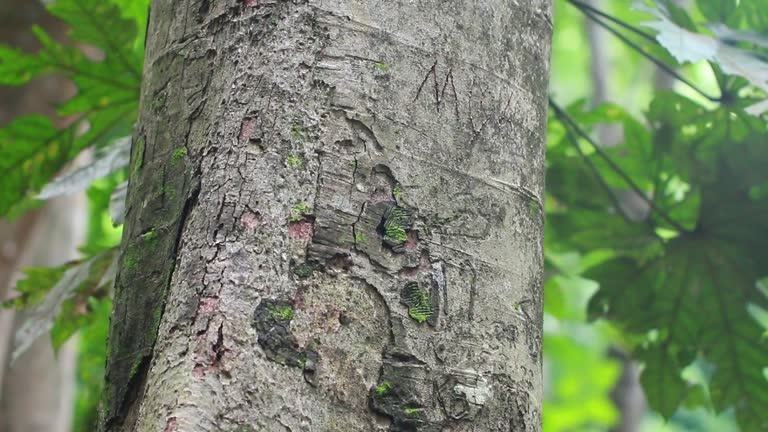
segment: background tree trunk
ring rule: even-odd
[[[544,142],[552,9],[549,0],[511,1],[246,0],[154,1],[150,21],[140,120],[135,132],[127,218],[110,335],[103,423],[109,431],[298,430],[329,431],[409,430],[430,431],[539,431],[541,426],[541,353]]]
[[[14,332],[24,319],[24,312],[15,314],[10,311],[3,311],[0,327],[4,332],[3,366],[5,370],[0,393],[0,432],[65,432],[71,430],[74,405],[76,358],[76,339],[69,341],[55,355],[49,338],[41,337],[11,365],[10,359],[14,344]],[[14,263],[15,274],[3,272],[5,287],[13,287],[20,276],[19,269],[32,266],[55,266],[77,257],[76,246],[85,238],[85,207],[84,196],[55,199],[49,202],[34,215],[27,215],[17,226],[30,229],[22,239],[8,239],[2,243],[8,251],[14,244],[18,254]],[[1,232],[9,226],[2,224]]]
[[[620,363],[622,371],[611,393],[611,397],[620,414],[620,419],[610,432],[639,432],[643,419],[647,410],[647,402],[639,378],[639,369],[628,353],[619,347],[613,345],[606,354]],[[609,53],[607,49],[606,38],[611,35],[592,20],[585,16],[584,21],[590,48],[590,63],[593,89],[592,94],[593,107],[606,102],[612,102],[609,92],[609,79],[611,72]],[[646,218],[650,210],[646,202],[634,192],[627,190],[616,191],[619,198],[619,204],[631,220],[642,220]],[[618,124],[600,124],[597,129],[597,142],[608,148],[624,141],[623,128]],[[598,0],[591,0],[590,4],[600,10],[605,10],[605,2]]]
[[[41,338],[11,366],[9,358],[13,349],[15,329],[24,316],[8,310],[0,310],[0,432],[62,432],[70,430],[74,406],[76,347],[74,343],[66,343],[55,357],[49,339]],[[76,246],[83,240],[85,231],[85,202],[81,196],[54,200],[38,210],[30,212],[14,223],[0,222],[0,302],[14,295],[12,291],[23,267],[59,265],[76,257]],[[16,88],[0,87],[0,127],[17,116],[33,113],[55,116],[55,105],[70,96],[75,88],[61,76],[46,76],[27,86]],[[47,13],[40,2],[24,0],[0,2],[0,42],[33,52],[39,45],[30,29],[33,24],[39,25],[55,37],[63,37],[66,28]]]

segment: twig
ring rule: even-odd
[[[661,60],[647,53],[636,43],[631,40],[601,19],[600,17],[604,17],[618,24],[647,39],[650,35],[622,21],[600,11],[577,0],[569,0],[569,2],[597,24],[607,30],[624,43],[661,69],[675,78],[685,84],[705,98],[713,102],[719,102],[723,99],[720,97],[714,97],[705,92]],[[650,38],[654,43],[658,45],[656,39],[651,36]]]
[[[688,233],[689,231],[668,215],[664,210],[657,206],[655,202],[648,199],[640,188],[594,141],[578,124],[574,119],[550,98],[549,103],[558,118],[570,125],[576,133],[590,143],[596,154],[602,158],[627,184],[642,200],[664,220],[681,233]]]

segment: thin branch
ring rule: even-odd
[[[579,154],[587,165],[592,173],[598,181],[603,189],[610,199],[613,206],[627,223],[632,223],[632,221],[621,206],[618,198],[600,173],[598,168],[594,164],[594,162],[585,155],[579,145],[578,138],[575,134],[571,125],[564,122],[559,108],[555,104],[551,97],[549,100],[550,107],[552,107],[558,119],[563,123],[568,137],[576,149]]]
[[[590,143],[596,154],[604,160],[614,172],[616,172],[641,199],[664,220],[681,233],[688,233],[689,231],[672,218],[653,201],[648,199],[640,188],[594,141],[578,124],[574,119],[550,98],[549,103],[555,112],[556,116],[571,126],[576,133]]]
[[[604,18],[652,42],[657,43],[655,36],[640,29],[622,20],[612,16],[594,7],[579,0],[567,0],[569,2],[583,13],[589,12]]]
[[[590,19],[611,33],[631,48],[663,70],[685,84],[705,98],[713,102],[720,102],[722,97],[713,97],[699,88],[689,80],[684,77],[664,62],[646,52],[636,43],[608,24],[598,16],[610,17],[601,11],[599,15],[591,10],[597,10],[590,7],[589,9],[580,7],[577,3],[582,3],[577,0],[570,0],[568,1]],[[637,29],[628,24],[621,22],[620,26],[631,29],[634,32],[643,35],[643,38],[650,35]],[[610,16],[611,21],[618,22],[621,21]],[[652,39],[654,43],[658,44],[654,37]]]

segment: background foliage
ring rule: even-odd
[[[768,135],[764,105],[768,83],[768,0],[699,0],[684,9],[671,2],[641,3],[611,2],[601,11],[577,0],[557,0],[556,7],[548,139],[545,317],[545,431],[607,431],[620,416],[608,397],[620,373],[620,364],[605,354],[611,346],[630,352],[643,368],[641,380],[651,406],[644,427],[646,431],[768,430],[768,347],[766,343],[766,284],[757,283],[768,275]],[[55,0],[48,9],[71,26],[71,40],[100,49],[103,56],[90,59],[74,46],[56,43],[40,29],[34,29],[44,48],[34,56],[0,45],[0,85],[23,85],[43,73],[64,73],[79,87],[77,95],[57,108],[70,125],[59,129],[43,116],[20,117],[0,130],[0,215],[14,217],[44,198],[88,188],[90,226],[82,260],[54,269],[31,269],[17,288],[22,295],[7,305],[33,309],[46,301],[56,301],[56,315],[37,317],[18,338],[19,345],[47,330],[46,322],[53,322],[52,339],[56,347],[79,329],[81,334],[76,431],[90,431],[102,381],[109,302],[110,263],[119,242],[120,203],[124,196],[127,161],[122,152],[137,113],[148,0]],[[616,33],[607,43],[611,63],[609,90],[613,103],[592,107],[589,49],[584,32],[584,19],[596,19]],[[96,161],[85,169],[61,173],[66,164],[83,150],[97,149]],[[657,65],[679,76],[674,91],[657,90],[652,78]],[[597,127],[617,124],[623,138],[615,145],[597,142]],[[626,211],[627,196],[641,203],[646,211],[639,215]]]

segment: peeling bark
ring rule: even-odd
[[[544,141],[552,7],[548,0],[522,2],[323,0],[181,1],[152,3],[140,121],[136,128],[121,268],[116,285],[102,422],[107,431],[375,431],[541,430],[541,352]]]

